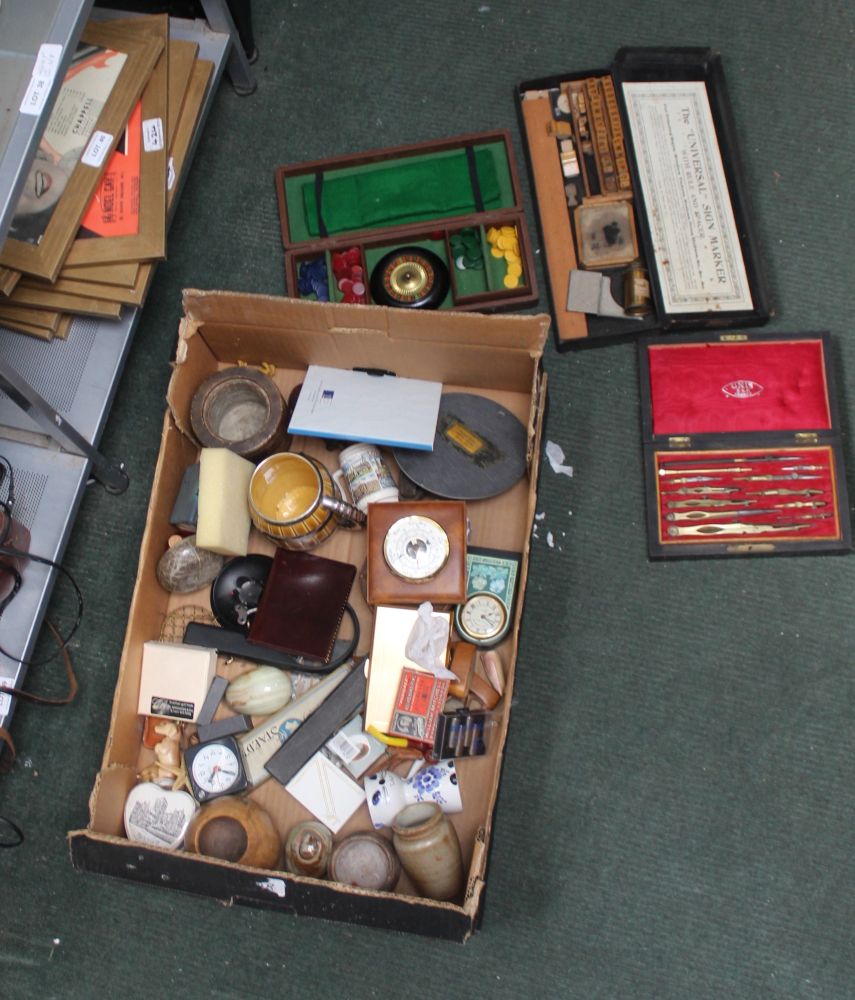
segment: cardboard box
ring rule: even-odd
[[[613,342],[653,331],[714,329],[762,324],[772,315],[738,149],[737,135],[719,54],[704,48],[621,48],[610,68],[563,74],[519,83],[517,94],[521,130],[536,199],[558,350]]]
[[[453,816],[468,873],[464,897],[456,903],[439,903],[418,896],[404,876],[393,893],[362,891],[337,883],[237,865],[178,851],[146,847],[125,839],[122,821],[124,802],[140,768],[151,762],[154,754],[142,746],[143,720],[137,713],[138,669],[143,642],[158,639],[165,614],[183,605],[205,603],[206,589],[186,595],[169,595],[156,581],[155,568],[172,530],[168,520],[186,468],[198,459],[198,447],[190,435],[190,403],[196,387],[211,373],[242,360],[251,365],[273,364],[277,383],[286,398],[309,364],[378,367],[406,376],[440,380],[447,390],[485,394],[515,414],[527,428],[528,466],[522,481],[495,498],[468,504],[473,544],[521,552],[520,595],[524,592],[547,386],[540,360],[548,330],[548,316],[488,316],[445,312],[421,313],[359,305],[335,305],[221,292],[187,291],[162,438],[105,752],[90,800],[89,826],[69,833],[72,862],[76,869],[195,892],[221,900],[464,941],[476,927],[483,903],[492,825],[512,694],[518,631],[524,601],[519,599],[513,628],[499,649],[507,668],[507,685],[487,754],[458,762],[464,811]],[[250,797],[271,814],[281,835],[311,814],[273,780],[255,789]],[[337,530],[318,553],[361,566],[365,556],[365,531]],[[350,598],[362,624],[361,654],[371,649],[372,614],[356,585]],[[334,459],[321,442],[298,437],[291,446],[331,465]],[[365,805],[343,826],[340,835],[372,828]],[[270,553],[273,546],[253,532],[250,549]],[[228,672],[221,657],[219,672]]]

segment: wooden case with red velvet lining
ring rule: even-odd
[[[781,334],[735,334],[646,337],[639,344],[649,551],[651,558],[840,552],[851,550],[851,531],[836,397],[831,371],[831,341],[829,333]]]

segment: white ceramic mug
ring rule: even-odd
[[[340,469],[332,475],[342,491],[350,495],[353,504],[365,514],[370,503],[378,502],[390,502],[399,500],[399,491],[378,447],[372,444],[358,443],[343,449],[339,456]]]
[[[369,811],[373,825],[378,829],[392,825],[399,812],[406,806],[414,803],[427,801],[434,802],[446,813],[460,812],[463,808],[455,765],[451,758],[423,767],[410,778],[403,778],[391,771],[382,771],[365,779],[364,784]]]

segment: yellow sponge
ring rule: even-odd
[[[248,504],[249,482],[255,467],[253,463],[224,448],[202,448],[200,455],[200,468],[196,544],[201,548],[227,556],[246,556],[251,523]]]

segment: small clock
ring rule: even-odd
[[[188,776],[195,798],[200,802],[206,802],[221,796],[239,793],[249,787],[239,746],[234,737],[224,737],[191,746],[183,753]]]
[[[465,640],[481,647],[496,645],[507,633],[510,623],[510,617],[506,604],[495,594],[488,591],[480,591],[471,594],[463,604],[458,605],[455,614],[455,624],[458,631]]]

